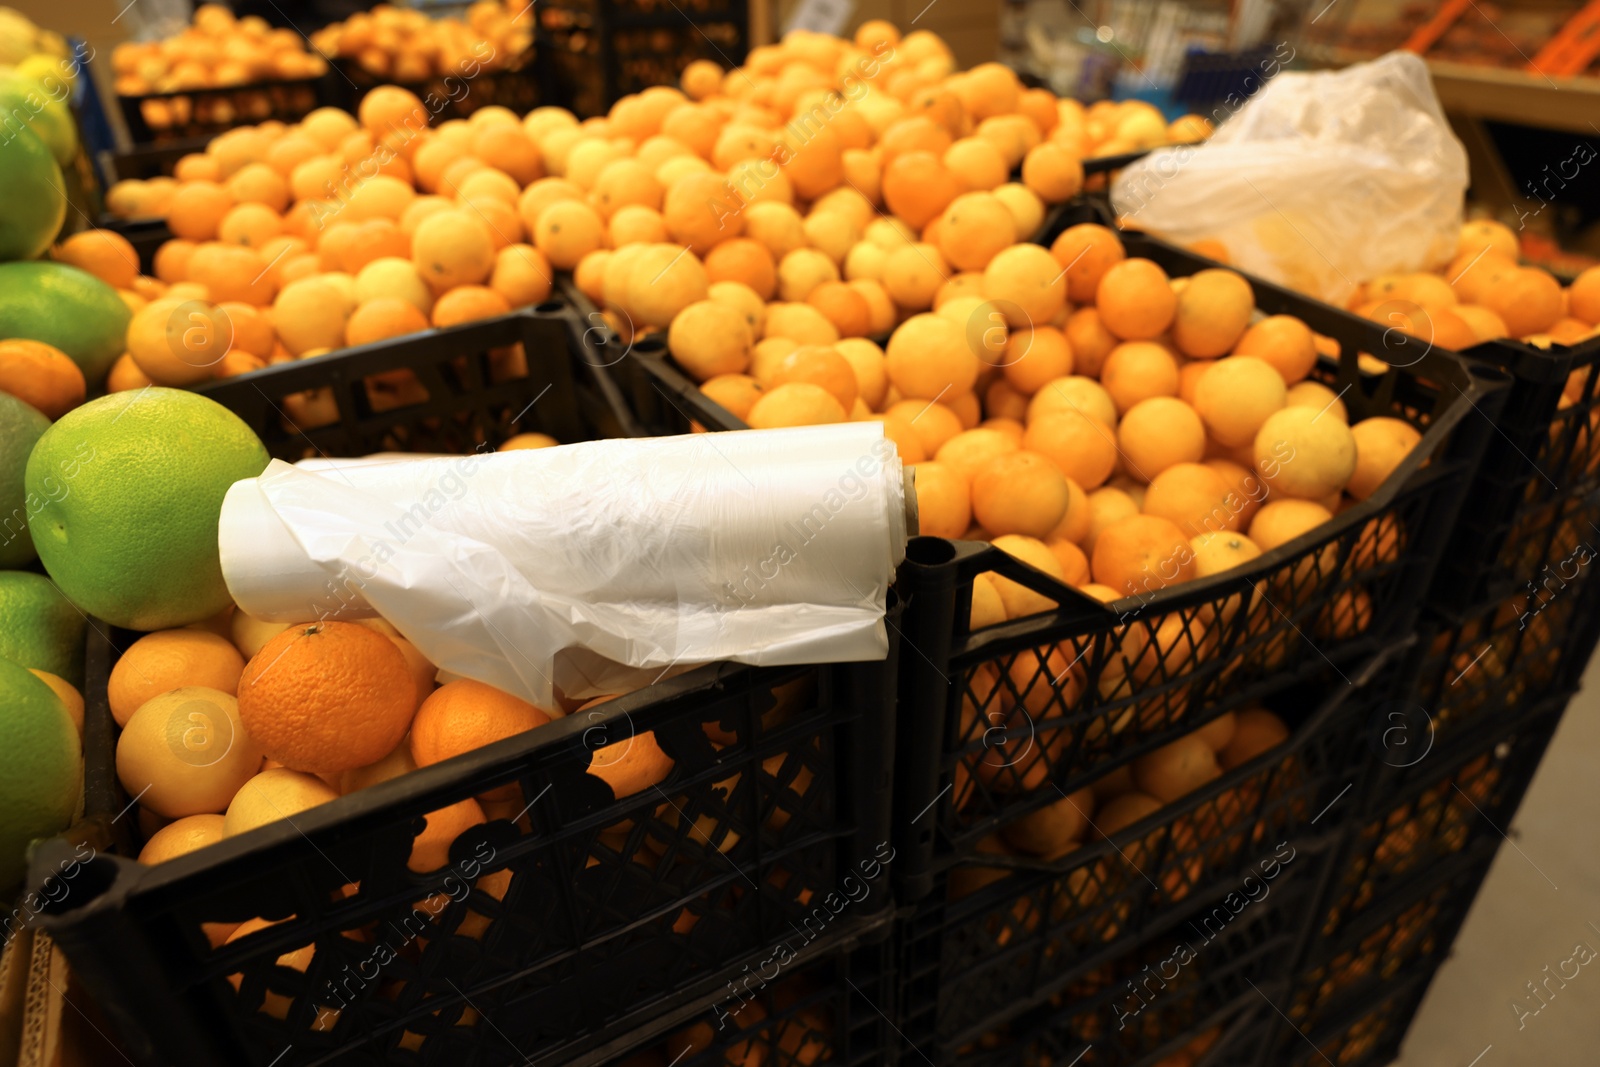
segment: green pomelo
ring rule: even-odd
[[[33,339],[61,348],[80,367],[92,392],[124,349],[131,312],[113,288],[84,270],[54,262],[0,263],[0,337]],[[0,212],[4,212],[4,200],[0,198]]]
[[[0,892],[15,886],[23,879],[27,847],[34,840],[49,837],[67,828],[81,800],[83,772],[80,737],[57,693],[20,664],[0,658],[0,813]]]
[[[46,576],[26,571],[0,571],[0,657],[20,664],[24,667],[48,671],[80,687],[83,683],[84,642],[87,622],[83,615]]]
[[[49,420],[30,405],[7,393],[0,393],[0,568],[15,568],[31,563],[37,556],[26,528],[30,510],[25,499],[24,472],[28,457],[34,445],[50,425]]]

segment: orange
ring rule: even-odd
[[[1328,415],[1348,424],[1348,412],[1343,402],[1335,391],[1322,383],[1308,380],[1297,383],[1287,390],[1285,406],[1308,406],[1320,411],[1326,410]]]
[[[168,818],[221,812],[261,765],[261,753],[242,727],[236,699],[230,694],[208,687],[186,686],[167,690],[142,703],[124,724],[116,746],[116,769],[119,782],[144,808]]]
[[[777,428],[838,423],[846,421],[847,413],[835,396],[819,386],[806,382],[791,382],[768,390],[752,407],[747,421],[755,429]]]
[[[709,378],[701,384],[701,391],[710,399],[742,421],[747,420],[750,409],[763,393],[763,387],[753,378],[741,373],[726,373]]]
[[[1003,250],[990,261],[984,271],[983,294],[1002,311],[1009,326],[1014,329],[1051,324],[1065,306],[1067,287],[1060,266],[1047,250],[1037,245],[1017,244]]]
[[[1112,349],[1102,362],[1100,382],[1115,403],[1119,413],[1124,413],[1140,402],[1155,397],[1174,397],[1178,393],[1179,377],[1177,361],[1166,348],[1153,342],[1125,342]]]
[[[1299,319],[1285,315],[1273,315],[1261,320],[1248,328],[1234,345],[1233,354],[1254,356],[1272,365],[1290,386],[1306,378],[1318,359],[1311,330]]]
[[[1050,251],[1066,274],[1069,299],[1078,304],[1089,304],[1094,302],[1100,280],[1109,268],[1124,259],[1125,253],[1117,235],[1106,227],[1090,222],[1067,227],[1052,243]]]
[[[916,432],[927,455],[935,455],[944,443],[963,431],[963,427],[958,416],[942,403],[912,399],[893,402],[884,412],[889,415],[903,418]]]
[[[961,538],[971,524],[970,496],[966,479],[947,465],[936,461],[924,461],[914,466],[921,533],[928,536],[951,538]]]
[[[1500,317],[1512,337],[1524,337],[1543,332],[1562,317],[1562,293],[1559,283],[1548,272],[1536,267],[1520,267],[1482,293],[1478,302]]]
[[[424,767],[546,724],[552,716],[530,703],[481,682],[463,679],[448,683],[433,691],[421,705],[411,726],[411,752],[418,766]]]
[[[1421,441],[1422,435],[1417,429],[1403,420],[1387,417],[1363,419],[1349,429],[1355,444],[1357,457],[1354,472],[1344,488],[1356,500],[1368,500]]]
[[[368,131],[379,136],[394,130],[420,130],[428,125],[428,112],[419,98],[408,90],[394,85],[380,85],[367,93],[362,99],[357,112],[360,123]]]
[[[157,278],[169,285],[185,280],[190,259],[199,246],[196,242],[179,239],[166,241],[157,251],[152,265]]]
[[[1147,483],[1169,467],[1179,463],[1198,463],[1205,455],[1205,429],[1200,417],[1185,403],[1173,397],[1154,397],[1140,402],[1126,412],[1118,427],[1118,445],[1131,476]]]
[[[633,795],[658,784],[666,778],[674,766],[674,760],[661,749],[653,732],[648,731],[625,737],[594,749],[587,772],[605,781],[618,799]],[[585,709],[597,702],[590,702]]]
[[[276,767],[261,771],[242,785],[227,806],[224,816],[224,836],[231,836],[290,817],[311,808],[338,798],[338,793],[320,778],[312,774]]]
[[[872,312],[867,300],[861,293],[842,282],[832,280],[823,282],[812,288],[805,298],[805,302],[819,311],[835,326],[842,338],[859,338],[870,332],[873,324]]]
[[[387,637],[361,625],[332,621],[292,626],[271,639],[247,665],[240,681],[240,717],[248,734],[266,756],[291,769],[333,774],[371,764],[391,752],[409,728],[417,691],[404,655]]]
[[[787,356],[779,363],[768,384],[775,389],[791,382],[808,382],[822,387],[837,399],[846,412],[852,409],[859,394],[859,385],[852,365],[831,346],[802,346]]]
[[[907,319],[892,335],[886,348],[886,369],[890,381],[903,397],[933,400],[946,395],[957,396],[971,392],[978,378],[979,360],[969,347],[960,327],[944,318],[924,312]]]
[[[342,346],[347,319],[353,308],[349,306],[345,295],[336,284],[320,277],[312,276],[288,282],[278,294],[272,306],[272,321],[280,342],[289,353],[299,356],[313,350],[334,348]]]
[[[1110,486],[1104,486],[1087,494],[1087,508],[1089,516],[1088,528],[1078,542],[1091,557],[1099,534],[1106,528],[1120,519],[1139,514],[1139,505],[1126,491]],[[1117,597],[1124,596],[1125,592],[1117,591]]]
[[[1040,416],[1028,422],[1022,444],[1023,448],[1045,456],[1068,478],[1085,489],[1096,489],[1111,476],[1117,461],[1115,432],[1108,426],[1082,411],[1069,410]]]
[[[424,817],[424,829],[414,838],[407,864],[408,869],[419,873],[438,870],[450,863],[450,845],[467,829],[488,822],[483,809],[476,799],[469,797],[443,808],[427,813]]]
[[[985,529],[995,534],[1019,534],[1039,539],[1047,537],[1065,516],[1070,497],[1065,477],[1053,463],[1036,452],[1014,451],[991,458],[974,472],[971,491],[974,516]]]
[[[838,268],[828,256],[814,249],[795,249],[783,257],[778,264],[778,278],[779,300],[786,302],[803,302],[812,289],[826,281],[839,281]]]
[[[1019,447],[1010,436],[993,429],[976,428],[958,433],[942,444],[934,458],[945,467],[960,475],[970,486],[979,470],[995,458],[1016,452]]]
[[[771,252],[763,243],[750,238],[736,237],[718,243],[705,257],[705,269],[710,282],[727,281],[740,282],[754,291],[764,300],[771,300],[777,288],[777,269]]]
[[[1069,584],[1080,587],[1090,582],[1090,567],[1086,554],[1074,541],[1059,537],[1053,537],[1045,543],[1055,555],[1062,568],[1066,580]]]
[[[1118,419],[1117,407],[1112,397],[1100,383],[1081,375],[1073,375],[1052,381],[1039,390],[1030,401],[1026,422],[1052,414],[1076,412],[1090,416],[1108,427],[1114,427]]]
[[[1007,842],[1022,851],[1039,856],[1051,856],[1059,854],[1071,844],[1080,840],[1088,827],[1095,808],[1093,791],[1086,787],[1032,811],[1006,826],[1000,831]]]
[[[1226,447],[1237,448],[1253,441],[1262,424],[1275,412],[1287,406],[1287,392],[1282,378],[1271,364],[1251,356],[1231,356],[1211,364],[1194,388],[1194,405],[1212,437]]]
[[[1261,507],[1249,526],[1249,538],[1263,552],[1269,552],[1332,520],[1332,513],[1324,506],[1313,501],[1288,498],[1270,500]]]
[[[1272,491],[1307,500],[1320,500],[1343,489],[1355,472],[1357,457],[1356,443],[1350,428],[1336,418],[1308,407],[1285,407],[1268,417],[1257,432],[1253,446],[1256,468]]]
[[[1064,334],[1050,325],[1017,329],[1009,335],[1002,357],[1002,372],[1007,382],[1020,394],[1031,396],[1054,379],[1071,375],[1074,369],[1074,353]]]
[[[883,131],[877,145],[881,158],[882,165],[886,167],[905,153],[924,152],[942,156],[953,144],[950,132],[927,115],[913,115],[895,122]]]
[[[1084,174],[1081,161],[1075,153],[1056,142],[1043,142],[1028,150],[1022,165],[1022,178],[1025,185],[1048,203],[1061,203],[1077,195],[1083,186]]]
[[[232,175],[225,184],[229,192],[238,204],[253,203],[261,204],[280,214],[288,208],[291,198],[290,187],[285,177],[266,162],[254,162],[246,165]]]
[[[986,421],[996,421],[1013,430],[1019,440],[1024,430],[1023,424],[1028,404],[1028,397],[1018,392],[1002,377],[991,381],[983,396],[983,410],[989,417]]]
[[[177,819],[160,829],[147,840],[138,855],[138,863],[154,865],[179,857],[223,839],[224,816],[217,814],[198,814]]]
[[[139,274],[139,257],[130,242],[118,232],[101,229],[90,229],[69,236],[51,249],[51,258],[86,271],[115,288],[129,289]]]
[[[174,177],[181,185],[199,181],[218,181],[221,176],[221,168],[216,159],[203,154],[191,153],[180,158],[174,166]]]
[[[140,369],[129,354],[125,353],[116,360],[108,374],[107,381],[107,392],[114,392],[141,389],[154,384]]]
[[[552,288],[553,269],[546,257],[531,244],[511,244],[498,251],[488,285],[505,300],[510,308],[539,305],[548,299]]]
[[[83,402],[86,392],[86,383],[82,372],[70,357],[55,347],[38,341],[16,339],[0,341],[0,391],[6,392],[31,405],[53,421]]]
[[[1165,803],[1171,803],[1219,777],[1222,772],[1213,749],[1201,738],[1191,733],[1138,758],[1132,764],[1133,779],[1139,789]]]
[[[673,317],[668,333],[668,347],[675,360],[697,380],[702,381],[720,375],[741,373],[748,368],[750,359],[750,333],[745,319],[738,309],[728,304],[711,300],[702,300],[690,304]]]
[[[1190,276],[1178,296],[1172,324],[1172,336],[1179,349],[1192,358],[1214,358],[1230,351],[1238,341],[1249,324],[1254,308],[1253,292],[1248,282],[1236,272],[1224,269],[1207,269]]]
[[[222,185],[214,181],[197,181],[181,184],[173,195],[167,215],[168,226],[176,237],[198,241],[214,239],[223,218],[234,203],[232,194]]]
[[[480,285],[463,285],[452,289],[440,296],[433,306],[431,320],[434,327],[442,328],[508,314],[511,310],[511,306],[504,296],[491,287]]]
[[[966,137],[955,141],[943,152],[942,163],[967,190],[993,190],[1008,181],[1009,169],[1002,154],[991,142],[979,137]]]
[[[481,283],[488,278],[494,267],[496,251],[492,234],[482,220],[468,211],[448,210],[431,215],[420,222],[413,234],[410,255],[423,278],[435,292],[441,293],[457,285]],[[594,216],[596,229],[593,247],[598,247],[598,218]],[[540,250],[549,254],[541,243]],[[576,265],[575,259],[565,266]],[[594,213],[585,207],[591,217]]]
[[[1234,736],[1218,754],[1218,760],[1224,770],[1231,770],[1286,742],[1290,733],[1283,721],[1269,711],[1257,708],[1246,708],[1237,712]]]
[[[1568,313],[1573,317],[1592,326],[1600,323],[1600,267],[1590,267],[1578,275],[1568,290]]]
[[[995,537],[991,543],[994,547],[1059,580],[1065,582],[1065,574],[1057,557],[1043,541],[1023,535],[1012,534]],[[998,575],[990,575],[990,579],[998,590],[1009,618],[1019,618],[1051,610],[1057,606],[1055,601],[1012,580]]]
[[[1140,595],[1194,578],[1193,552],[1184,533],[1169,520],[1153,515],[1131,515],[1111,522],[1095,536],[1091,560],[1091,568],[1095,582],[1116,590],[1121,595]]]
[[[996,62],[985,62],[974,67],[952,87],[973,120],[981,120],[992,116],[1009,114],[1015,112],[1022,89],[1016,74],[1008,67]]]
[[[187,280],[205,286],[212,301],[245,303],[254,306],[264,306],[272,301],[277,288],[260,253],[252,248],[216,242],[200,245],[189,260]]]
[[[228,210],[217,227],[217,239],[225,243],[260,248],[282,232],[282,218],[267,205],[252,203],[237,204]]]
[[[1136,258],[1120,260],[1107,268],[1096,287],[1095,304],[1103,323],[1110,332],[1125,340],[1149,340],[1162,334],[1172,323],[1177,307],[1177,298],[1164,271],[1152,261]]]
[[[1201,533],[1191,539],[1191,547],[1195,555],[1196,578],[1205,578],[1243,565],[1262,555],[1262,550],[1253,540],[1241,533],[1217,529],[1213,532]],[[1209,524],[1205,524],[1204,529],[1214,529]]]
[[[1092,306],[1077,309],[1068,316],[1064,329],[1065,336],[1073,353],[1074,366],[1078,373],[1096,377],[1100,375],[1105,357],[1119,344],[1119,340],[1105,328],[1096,309]]]
[[[697,173],[687,175],[676,182],[666,191],[661,211],[667,230],[673,241],[687,246],[698,255],[705,255],[721,241],[739,236],[745,228],[744,204],[727,180],[715,174]]]
[[[882,183],[884,201],[893,214],[919,230],[941,214],[962,190],[958,181],[935,153],[923,149],[896,155],[884,168]]]
[[[150,633],[133,643],[113,667],[107,685],[107,699],[115,721],[124,726],[143,703],[162,693],[185,686],[205,687],[232,695],[236,693],[246,662],[229,642],[209,631],[176,629]]]
[[[885,290],[896,306],[908,310],[921,310],[932,306],[935,294],[950,276],[951,271],[941,251],[933,244],[917,243],[898,247],[888,253],[884,261],[881,281]]]
[[[1227,530],[1235,528],[1236,517],[1224,501],[1231,490],[1225,479],[1214,470],[1198,463],[1185,462],[1173,465],[1151,479],[1143,504],[1144,513],[1167,519],[1186,532],[1191,538],[1207,530]]]
[[[413,304],[400,298],[384,297],[371,300],[359,306],[350,316],[345,326],[345,344],[353,346],[363,345],[428,329],[428,318]]]
[[[987,192],[967,192],[954,198],[942,214],[938,244],[947,261],[962,271],[982,271],[995,256],[1015,241],[1013,216],[999,199]]]

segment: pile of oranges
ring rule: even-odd
[[[145,842],[140,861],[157,863],[497,741],[543,726],[563,714],[602,703],[610,696],[543,709],[479,682],[459,679],[436,687],[436,668],[388,623],[324,621],[290,625],[263,623],[231,608],[204,624],[146,634],[127,649],[110,674],[108,704],[121,731],[116,752],[117,774],[128,795],[138,798]],[[515,818],[522,801],[514,784],[427,814],[425,830],[415,839],[408,866],[419,873],[437,870],[447,863],[449,846],[463,830],[493,818]],[[606,781],[620,799],[663,781],[674,763],[647,733],[596,750],[589,772]],[[216,944],[236,931],[219,928],[211,933]]]
[[[532,43],[532,9],[525,4],[503,3],[498,0],[477,0],[467,8],[465,21],[449,17],[433,18],[418,9],[381,3],[311,34],[311,46],[325,56],[349,58],[371,77],[412,84],[441,76],[502,68],[525,53]]]
[[[324,57],[308,52],[303,38],[291,29],[275,29],[258,15],[236,18],[226,6],[207,2],[196,9],[190,27],[165,40],[117,44],[110,55],[116,93],[126,96],[237,86],[265,81],[316,78],[329,69]]]

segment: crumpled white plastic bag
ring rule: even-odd
[[[1112,206],[1129,224],[1184,245],[1207,237],[1221,242],[1237,269],[1343,306],[1357,286],[1382,273],[1420,270],[1449,261],[1458,242],[1468,170],[1465,152],[1443,115],[1425,63],[1413,53],[1398,52],[1338,71],[1277,74],[1203,145],[1163,149],[1125,168],[1112,185]]]
[[[557,448],[462,457],[372,462],[318,461],[305,470],[275,460],[260,477],[232,485],[223,506],[218,535],[224,578],[242,611],[286,623],[382,615],[447,675],[474,678],[553,709],[553,689],[576,699],[639,688],[678,668],[724,660],[766,665],[883,659],[888,649],[884,618],[888,588],[904,552],[907,533],[902,464],[879,423],[592,442]]]

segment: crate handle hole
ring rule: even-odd
[[[952,542],[943,538],[918,536],[909,540],[907,547],[907,560],[920,565],[935,566],[949,563],[955,559],[956,549]]]
[[[77,871],[47,878],[40,894],[45,899],[41,913],[48,915],[64,915],[83,907],[110,890],[117,878],[119,870],[117,862],[109,857],[98,855],[78,864]]]

